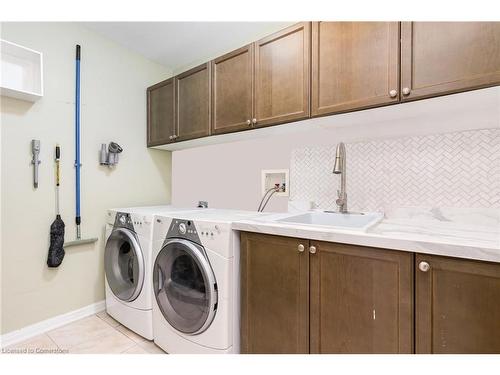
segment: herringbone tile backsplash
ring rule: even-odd
[[[394,208],[411,206],[430,207],[493,208],[500,208],[500,129],[479,130],[346,144],[347,158],[347,189],[349,209],[358,211],[375,210],[386,211]],[[336,194],[339,184],[339,176],[332,174],[336,145],[307,147],[294,150],[291,156],[290,179],[290,199],[300,201],[313,201],[319,209],[335,209]]]

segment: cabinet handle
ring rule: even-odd
[[[391,98],[392,97],[393,98],[397,96],[397,90],[393,90],[395,89],[391,90],[390,90],[389,94]]]
[[[305,248],[303,244],[299,244],[298,246],[298,250],[300,253],[304,252]]]
[[[311,254],[315,254],[317,250],[315,246],[310,246],[309,249],[309,251]]]
[[[403,95],[405,95],[405,96],[410,94],[411,91],[410,88],[406,87],[404,89],[403,87],[402,93],[403,91]]]
[[[257,119],[255,118],[252,119],[252,124],[256,124],[257,123]]]
[[[252,124],[250,119],[249,118],[246,122],[247,125],[250,126],[252,125],[250,124]]]
[[[421,261],[418,266],[419,270],[423,272],[427,272],[430,268],[430,267],[429,263],[425,262],[426,261]]]

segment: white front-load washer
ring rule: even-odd
[[[107,313],[123,325],[147,339],[153,340],[151,287],[152,251],[151,246],[153,231],[153,219],[155,214],[195,209],[183,209],[170,206],[152,206],[148,207],[140,207],[109,209],[107,213],[106,240],[104,255],[106,309]]]
[[[210,209],[210,210],[187,213],[177,213],[166,215],[157,215],[154,223],[153,248],[153,320],[154,342],[168,353],[200,354],[207,353],[239,353],[240,336],[239,331],[239,236],[232,228],[231,222],[259,215],[254,212]]]

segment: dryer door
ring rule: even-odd
[[[118,228],[113,230],[106,243],[105,252],[105,273],[108,284],[114,295],[121,300],[126,302],[130,302],[136,299],[140,293],[143,285],[145,272],[144,259],[142,251],[134,233],[127,229],[123,228]]]
[[[199,334],[206,330],[214,319],[217,306],[217,289],[215,276],[203,248],[189,241],[181,239],[170,239],[163,247],[156,258],[153,273],[153,287],[157,303],[163,315],[172,327],[183,333],[192,335]]]

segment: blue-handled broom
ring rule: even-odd
[[[80,45],[76,45],[76,74],[75,97],[75,160],[76,192],[76,214],[75,218],[76,228],[76,240],[64,244],[64,247],[66,247],[96,242],[98,238],[81,239],[81,226],[80,187],[81,182],[80,173],[81,166],[80,153],[80,73],[81,51]]]

